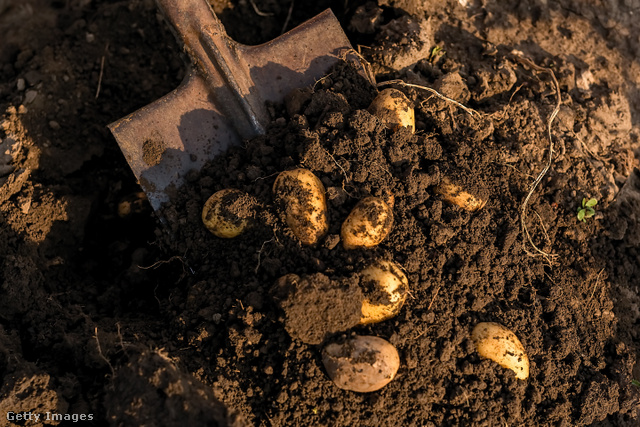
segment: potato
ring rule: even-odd
[[[397,314],[404,303],[408,292],[409,284],[406,276],[401,269],[399,265],[392,261],[381,260],[377,260],[360,272],[360,283],[364,290],[364,300],[362,306],[362,316],[359,324],[368,324],[380,322],[389,319]]]
[[[325,235],[329,228],[325,193],[325,189],[320,179],[307,169],[300,168],[280,173],[276,179],[273,188],[276,202],[284,209],[287,224],[300,242],[306,245],[314,245]]]
[[[412,133],[415,129],[415,115],[414,110],[410,102],[403,92],[392,88],[388,88],[380,92],[369,106],[368,111],[382,120],[386,124],[389,129],[396,130],[403,126],[410,127]]]
[[[206,202],[203,208],[202,215],[202,220],[207,229],[216,236],[222,238],[232,238],[241,234],[248,226],[251,220],[255,215],[255,200],[248,194],[236,189],[223,189],[213,194]]]
[[[371,248],[376,246],[382,242],[387,236],[391,230],[393,225],[393,211],[380,197],[369,196],[359,202],[350,213],[341,228],[341,238],[344,249],[367,248]]]
[[[444,177],[439,185],[435,188],[435,192],[445,201],[472,212],[480,209],[485,206],[486,201],[477,196],[473,195],[466,191],[460,186],[452,182],[448,177]]]
[[[471,337],[480,356],[494,361],[503,367],[514,371],[518,379],[526,379],[529,375],[529,360],[523,346],[520,341],[513,332],[498,323],[490,322],[483,322],[476,325],[472,332]]]
[[[322,360],[329,377],[341,389],[364,393],[378,390],[388,384],[396,375],[400,361],[398,353],[394,346],[384,339],[373,336],[353,336],[342,342],[329,344],[323,349]]]

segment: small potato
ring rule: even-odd
[[[341,228],[341,239],[345,249],[366,248],[371,248],[376,246],[382,242],[391,231],[393,224],[393,211],[380,197],[369,196],[359,202],[350,213]]]
[[[398,353],[394,346],[384,339],[373,336],[354,336],[341,343],[330,343],[323,349],[322,356],[323,363],[329,376],[336,385],[342,389],[363,393],[379,390],[393,380],[398,370],[400,361]]]
[[[380,322],[388,319],[397,315],[405,301],[409,287],[408,279],[401,269],[399,265],[392,261],[378,260],[360,272],[360,283],[364,290],[364,300],[362,306],[362,316],[359,324],[368,324]]]
[[[526,379],[529,375],[529,360],[523,346],[520,341],[513,332],[498,323],[490,322],[485,322],[477,324],[472,332],[471,337],[480,356],[494,361],[503,367],[514,371],[518,379]]]
[[[315,245],[325,234],[329,229],[325,189],[320,179],[307,169],[300,168],[279,173],[273,187],[276,203],[282,206],[286,216],[286,222],[296,237],[305,245]]]
[[[412,133],[415,129],[415,115],[414,110],[410,102],[403,92],[392,88],[388,88],[380,92],[369,106],[368,111],[382,120],[386,124],[389,129],[396,130],[402,127],[410,127]]]
[[[222,238],[232,238],[241,234],[248,226],[255,213],[255,200],[249,195],[237,189],[223,189],[213,194],[205,203],[202,213],[202,220],[207,229],[216,236]]]
[[[480,209],[484,207],[486,203],[486,201],[477,196],[471,194],[458,185],[452,182],[448,177],[444,177],[439,185],[435,188],[435,192],[445,201],[472,212]]]

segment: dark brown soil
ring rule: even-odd
[[[380,82],[396,79],[435,90],[475,111],[470,112],[423,89],[395,84],[415,104],[416,132],[390,130],[366,109],[378,90],[349,64],[341,64],[315,85],[270,108],[273,120],[266,134],[233,149],[191,176],[174,203],[163,211],[164,224],[156,220],[106,125],[174,89],[185,74],[179,48],[152,1],[108,2],[34,0],[30,4],[0,0],[0,214],[0,376],[0,425],[425,425],[632,426],[640,424],[640,310],[640,185],[638,127],[640,120],[640,46],[633,2],[424,2],[381,0],[377,2],[321,2],[313,7],[271,0],[212,2],[232,37],[247,44],[266,41],[331,6]],[[379,391],[363,395],[338,389],[326,375],[320,358],[323,344],[354,333],[384,337],[398,349],[402,363],[396,379]],[[279,171],[307,167],[321,179],[326,189],[330,229],[316,246],[301,246],[284,221],[270,191]],[[357,326],[362,295],[357,272],[377,257],[397,261],[410,279],[410,295],[398,316],[378,324]],[[341,224],[358,201],[370,194],[394,200],[394,225],[390,235],[375,249],[345,251],[339,239]],[[253,195],[260,209],[252,228],[235,239],[218,239],[201,224],[202,205],[212,193],[232,187]],[[532,361],[527,381],[477,355],[469,334],[478,321],[496,321],[516,332]],[[473,214],[443,201],[434,190],[446,178],[488,203]],[[556,105],[554,80],[519,57],[554,71],[561,91],[561,107],[550,129],[553,139],[552,165],[522,211],[523,202],[550,155],[546,124]],[[583,198],[597,198],[596,216],[579,222],[576,213]],[[273,287],[286,273],[301,276],[295,287]],[[41,414],[39,422],[10,420],[9,413]],[[148,143],[147,161],[157,161],[157,147]],[[535,247],[526,240],[521,226],[523,219]]]

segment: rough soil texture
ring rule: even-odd
[[[314,85],[269,108],[273,119],[266,135],[245,142],[191,175],[175,202],[161,213],[166,221],[158,222],[106,125],[171,91],[186,73],[179,48],[152,1],[0,1],[0,288],[0,425],[371,425],[494,425],[632,426],[640,424],[640,330],[640,142],[640,44],[636,1],[425,2],[382,0],[377,2],[321,2],[312,7],[271,0],[211,2],[233,38],[244,43],[262,43],[331,6],[380,83],[395,79],[436,90],[450,100],[415,86],[386,84],[403,91],[415,105],[417,132],[392,131],[366,110],[378,90],[356,66],[342,63]],[[320,357],[324,344],[355,334],[383,337],[397,347],[401,363],[397,378],[378,392],[359,394],[338,389],[327,376]],[[277,173],[298,167],[310,168],[324,183],[329,210],[329,232],[316,246],[302,246],[288,228],[271,192]],[[411,292],[398,316],[377,324],[358,326],[359,271],[376,258],[396,261],[405,269]],[[339,239],[341,224],[358,201],[370,194],[394,200],[394,228],[377,248],[346,251]],[[201,209],[208,197],[224,187],[245,191],[256,199],[260,210],[251,229],[233,240],[216,239],[201,223]],[[477,355],[469,334],[481,320],[501,323],[518,335],[530,357],[531,373],[527,381]],[[445,202],[434,190],[447,179],[488,203],[472,213]],[[46,421],[13,422],[4,418],[7,412],[68,415]],[[597,198],[596,215],[581,223],[575,214],[583,198]],[[303,286],[284,292],[273,285],[286,273],[303,277]],[[552,152],[546,126],[556,107],[556,87],[550,73],[532,65],[552,70],[561,92],[560,106],[551,126]],[[522,209],[532,184],[551,156],[550,168]],[[147,160],[153,164],[162,153],[150,146]],[[72,414],[92,416],[74,424]]]

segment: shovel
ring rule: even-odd
[[[207,161],[224,152],[228,147],[240,144],[242,140],[263,134],[270,119],[265,102],[281,102],[292,89],[311,85],[340,59],[353,50],[339,23],[331,11],[327,10],[274,40],[258,46],[245,46],[230,39],[207,0],[157,0],[157,3],[191,60],[189,71],[179,87],[158,100],[109,125],[111,130],[154,210],[158,211],[162,205],[171,201],[191,170],[200,170]]]

